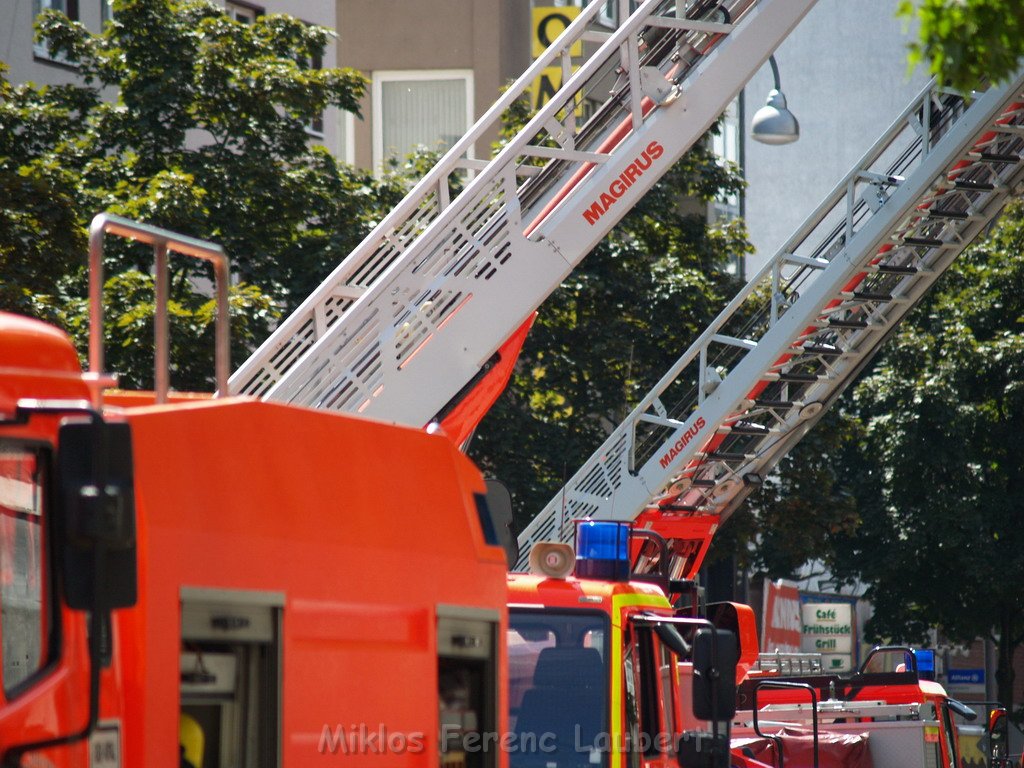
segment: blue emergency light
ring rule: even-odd
[[[914,649],[913,653],[915,657],[917,671],[919,679],[928,680],[935,680],[935,651],[932,649]]]
[[[577,521],[575,575],[581,578],[590,578],[614,581],[627,581],[630,575],[629,542],[630,527],[629,523],[584,521]]]

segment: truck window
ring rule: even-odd
[[[10,698],[22,684],[42,668],[48,659],[47,637],[48,619],[44,595],[46,589],[44,531],[44,462],[38,450],[8,442],[0,442],[0,631],[2,635],[2,680],[4,693]]]
[[[587,612],[511,610],[508,640],[509,666],[514,679],[510,686],[510,727],[515,738],[510,754],[511,768],[543,768],[549,765],[586,767],[607,764],[607,746],[601,739],[607,733],[608,687],[607,616]]]

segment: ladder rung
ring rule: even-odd
[[[938,247],[946,244],[941,239],[925,237],[906,237],[902,240],[904,245],[934,247]]]
[[[878,302],[887,302],[892,301],[893,297],[890,293],[886,293],[866,291],[854,291],[848,293],[844,291],[843,296],[846,298],[851,298],[856,300]]]
[[[761,424],[755,422],[737,421],[730,425],[727,425],[727,429],[730,433],[740,435],[766,435],[770,433],[769,428]]]
[[[663,510],[677,512],[696,512],[700,511],[700,507],[692,505],[674,504],[668,504],[664,505],[659,505],[659,508]]]
[[[819,381],[823,377],[818,374],[799,372],[781,372],[776,375],[779,381],[801,383],[807,383]]]
[[[804,353],[809,354],[827,356],[838,356],[842,354],[842,350],[833,345],[827,344],[822,344],[804,343],[799,349]]]
[[[969,214],[965,212],[937,209],[939,208],[932,208],[928,210],[928,216],[931,218],[940,218],[961,220],[965,220],[969,218]]]
[[[982,182],[970,180],[960,180],[958,179],[953,182],[955,188],[957,189],[983,191],[991,191],[995,189],[994,183]]]
[[[919,268],[914,266],[902,265],[878,264],[873,267],[873,270],[880,273],[904,275],[913,275],[919,273]]]
[[[790,401],[779,400],[761,399],[759,398],[754,400],[754,404],[759,407],[775,409],[790,409],[794,407],[794,402]]]
[[[853,291],[853,298],[858,299],[861,301],[892,301],[894,296],[890,293],[882,293],[875,291]]]
[[[829,326],[840,328],[860,329],[868,327],[869,323],[864,320],[843,319],[830,317],[827,322]]]
[[[1020,157],[1012,154],[1006,154],[982,152],[976,158],[983,162],[998,163],[1016,163],[1020,162]]]
[[[706,459],[717,461],[736,462],[745,461],[753,457],[748,457],[746,454],[729,452],[712,451],[705,454]]]

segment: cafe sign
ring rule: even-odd
[[[847,602],[839,603],[805,602],[801,607],[801,649],[806,652],[822,653],[824,672],[844,672],[851,671],[853,666],[853,653],[854,633],[852,605]]]

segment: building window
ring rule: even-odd
[[[728,163],[738,167],[741,167],[740,146],[740,112],[739,98],[732,101],[723,115],[718,134],[712,136],[712,149],[720,164]],[[710,224],[727,223],[743,216],[739,194],[732,193],[715,198],[708,206],[708,220]],[[743,274],[742,256],[733,256],[725,267],[729,274]]]
[[[322,138],[324,134],[324,115],[322,111],[306,125],[306,132],[316,137]],[[321,55],[317,54],[310,58],[307,63],[308,68],[312,70],[319,70],[323,68],[323,60]]]
[[[740,163],[740,133],[738,100],[734,99],[723,115],[719,133],[712,136],[712,149],[721,164],[728,163],[738,167]],[[730,220],[740,216],[740,203],[738,195],[732,194],[717,198],[712,204],[712,222],[723,219]]]
[[[50,10],[63,13],[74,22],[79,20],[78,0],[33,0],[33,22],[45,11]],[[36,56],[55,61],[64,61],[63,57],[51,55],[45,42],[34,42],[34,52]]]
[[[238,3],[229,2],[225,4],[225,10],[228,16],[233,20],[243,23],[249,24],[254,23],[257,17],[263,13],[256,8]]]
[[[339,159],[348,164],[354,164],[355,156],[354,114],[346,111],[341,111],[337,120],[338,130],[338,149]]]
[[[401,159],[422,145],[429,150],[444,152],[456,143],[471,125],[473,118],[473,75],[471,70],[424,70],[420,71],[380,71],[373,73],[373,113],[374,163],[378,166],[389,159]]]
[[[1,678],[3,690],[8,699],[28,680],[44,667],[50,655],[49,629],[52,624],[49,608],[47,585],[49,581],[44,536],[44,490],[47,486],[43,457],[38,450],[5,442],[0,445],[0,620],[3,630]]]
[[[618,20],[618,4],[617,0],[605,0],[603,6],[598,15],[598,21],[609,26],[617,26]]]

